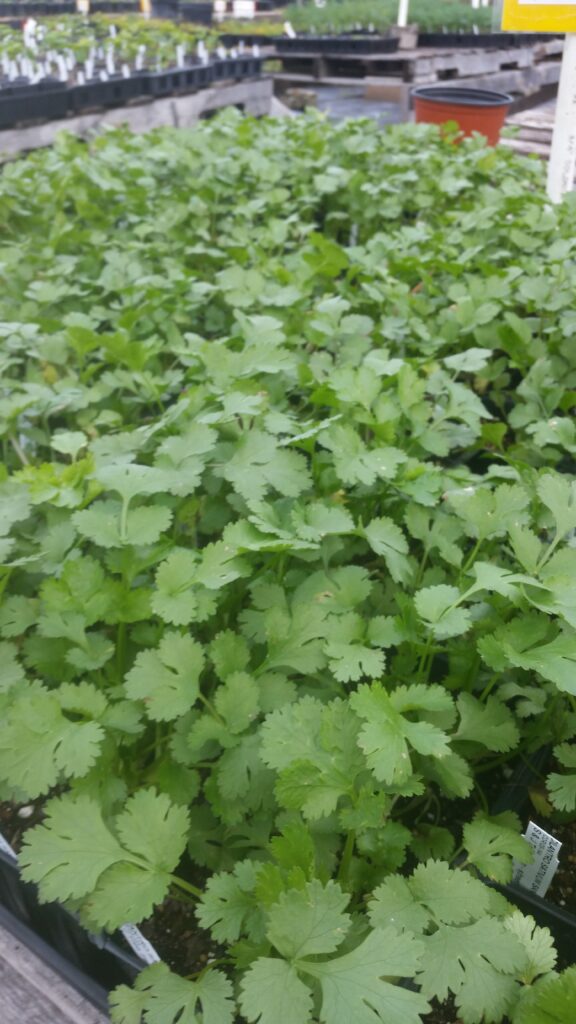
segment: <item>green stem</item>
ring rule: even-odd
[[[339,867],[338,876],[338,880],[343,883],[347,882],[349,877],[349,873],[353,855],[356,838],[356,834],[355,831],[350,831],[347,835]]]
[[[116,658],[116,664],[119,682],[122,682],[124,676],[126,648],[126,623],[121,621],[118,625],[117,635]]]
[[[201,890],[179,877],[172,874],[170,877],[173,884],[184,891],[198,899],[202,898],[203,894]]]
[[[127,521],[129,506],[129,500],[124,499],[122,504],[120,524],[120,536],[122,541],[124,542],[126,538],[127,530]]]
[[[481,702],[485,700],[492,690],[497,680],[499,679],[500,673],[494,673],[487,683],[479,697],[479,701]]]
[[[468,558],[462,567],[460,574],[462,577],[467,571],[474,561],[483,542],[483,538],[479,538],[471,552]]]

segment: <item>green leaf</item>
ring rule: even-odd
[[[233,1024],[235,1013],[232,984],[221,971],[212,969],[207,971],[194,981],[187,980],[173,973],[163,964],[155,964],[141,972],[136,980],[136,989],[145,996],[144,1009],[146,1024],[197,1024],[201,1020],[203,1024]],[[123,1024],[122,1017],[118,1024]]]
[[[210,930],[215,940],[219,942],[235,942],[243,933],[255,941],[260,941],[264,936],[264,923],[262,914],[258,907],[254,894],[258,873],[258,865],[249,859],[238,863],[232,873],[225,872],[213,875],[208,881],[201,899],[196,907],[196,915],[201,927]]]
[[[537,488],[538,494],[542,502],[552,513],[556,525],[557,537],[562,537],[576,527],[576,483],[558,474],[548,473],[540,478]]]
[[[312,992],[300,979],[294,967],[283,960],[261,957],[252,964],[244,976],[241,986],[240,1007],[246,1020],[255,1024],[278,1024],[278,1009],[282,1006],[282,1024],[309,1024],[313,1008]]]
[[[538,926],[532,917],[523,915],[519,910],[515,910],[504,921],[505,928],[519,940],[527,955],[527,962],[522,968],[520,979],[524,985],[531,985],[540,975],[547,974],[555,969],[557,955],[554,945],[554,941],[548,928]]]
[[[216,691],[214,699],[215,707],[224,720],[231,733],[235,734],[243,732],[253,723],[258,716],[260,709],[259,699],[260,693],[258,685],[252,677],[244,672],[233,672]]]
[[[124,684],[127,695],[134,700],[144,700],[148,717],[157,721],[169,721],[186,713],[196,701],[199,691],[199,680],[204,664],[204,655],[201,644],[189,637],[170,630],[164,636],[157,651],[147,650],[137,654],[133,668],[126,675]]]
[[[185,808],[172,805],[168,797],[153,790],[141,790],[129,799],[124,810],[115,820],[115,834],[104,824],[98,804],[88,796],[65,796],[47,803],[47,821],[28,832],[21,860],[24,878],[37,882],[42,900],[84,898],[83,908],[90,924],[112,930],[127,921],[136,922],[148,916],[155,905],[161,902],[169,890],[172,874],[185,848],[190,820]]]
[[[405,583],[409,582],[412,576],[412,567],[407,556],[409,550],[407,541],[401,529],[389,517],[382,517],[377,519],[373,519],[364,530],[364,535],[370,546],[375,553],[382,556],[392,577],[396,582]]]
[[[471,924],[458,926],[441,924],[435,933],[426,938],[424,966],[418,977],[423,992],[428,998],[435,996],[442,1002],[452,991],[465,1024],[479,1024],[483,1020],[494,1022],[500,1021],[515,1000],[516,983],[512,975],[524,966],[525,953],[521,945],[500,921],[485,917]]]
[[[366,756],[368,764],[379,781],[391,784],[400,784],[410,776],[412,769],[409,751],[411,747],[421,754],[442,758],[449,752],[448,737],[437,726],[425,721],[412,721],[404,715],[403,711],[423,709],[427,707],[426,694],[422,695],[420,688],[402,688],[388,695],[381,684],[375,683],[370,686],[362,685],[350,698],[350,704],[365,724],[361,728],[358,743]]]
[[[289,890],[269,909],[268,916],[267,936],[272,945],[287,959],[291,960],[317,954],[326,954],[335,951],[345,938],[351,923],[350,915],[344,912],[350,897],[334,882],[330,881],[324,887],[318,880],[313,880],[302,890]]]
[[[517,745],[519,738],[519,732],[512,713],[497,697],[489,696],[484,703],[469,694],[463,693],[456,699],[460,718],[459,727],[453,738],[481,744],[488,749],[499,752],[508,751]]]
[[[0,726],[0,774],[15,790],[30,800],[49,791],[61,778],[79,778],[86,774],[98,757],[104,738],[104,730],[97,722],[69,721],[62,712],[57,697],[46,691],[38,690],[33,693],[23,695],[13,703]]]
[[[513,871],[512,862],[513,858],[524,864],[530,863],[533,856],[531,847],[519,832],[519,827],[513,817],[505,813],[489,819],[478,814],[472,822],[464,826],[463,835],[463,842],[468,854],[468,860],[477,867],[480,872],[495,881],[505,884],[511,881]],[[510,828],[511,822],[515,826]]]
[[[451,869],[445,862],[430,861],[417,867],[411,877],[404,879],[393,875],[375,890],[370,906],[370,918],[373,926],[382,928],[389,925],[418,933],[423,932],[430,923],[463,924],[482,917],[487,911],[489,903],[489,891],[483,883],[462,871]]]
[[[465,609],[457,606],[461,599],[460,593],[456,587],[439,584],[416,591],[414,600],[417,613],[434,636],[439,639],[446,639],[463,634],[471,627],[470,613]]]
[[[353,951],[337,958],[320,963],[303,960],[296,961],[297,969],[317,979],[321,985],[322,999],[319,1017],[323,1024],[365,1024],[421,1024],[420,1015],[430,1010],[426,1000],[420,995],[391,983],[392,978],[413,977],[420,964],[422,945],[409,934],[400,934],[392,928],[374,931]]]
[[[545,977],[537,981],[535,985],[523,992],[522,997],[512,1016],[513,1024],[572,1024],[576,999],[576,967],[570,967],[561,974]]]
[[[576,807],[576,770],[568,774],[561,774],[554,771],[547,776],[546,784],[551,801],[556,808],[562,811],[574,811]],[[554,754],[557,761],[566,768],[576,769],[576,744],[559,744],[554,749]]]

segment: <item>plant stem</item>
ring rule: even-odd
[[[353,855],[356,837],[355,831],[350,831],[347,835],[339,867],[338,876],[338,880],[343,883],[347,882],[349,877],[349,873]]]
[[[185,892],[186,892],[193,896],[197,899],[201,898],[203,894],[201,890],[179,877],[174,875],[170,875],[172,883]]]

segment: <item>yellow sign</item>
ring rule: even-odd
[[[504,0],[503,7],[502,26],[504,30],[559,33],[571,33],[576,32],[576,0],[566,3],[559,3],[552,0]]]

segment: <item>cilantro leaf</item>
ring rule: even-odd
[[[458,607],[461,597],[460,593],[456,587],[439,584],[416,591],[415,606],[418,614],[432,634],[439,639],[446,639],[463,634],[470,628],[471,622],[470,613],[466,609]]]
[[[516,992],[516,983],[511,973],[522,969],[525,962],[525,953],[519,941],[507,930],[502,922],[486,917],[471,924],[457,926],[441,924],[436,931],[425,939],[424,965],[417,978],[426,997],[436,996],[442,1002],[451,991],[456,998],[456,1003],[466,1024],[479,1024],[483,1020],[497,1022],[513,1004]]]
[[[463,924],[479,918],[487,911],[489,903],[489,890],[483,883],[464,872],[450,868],[444,861],[430,861],[417,867],[411,877],[407,879],[392,876],[375,890],[370,907],[370,918],[374,927],[384,927],[390,924],[410,931],[421,932],[428,926],[429,922],[449,924]]]
[[[62,712],[56,695],[43,690],[20,696],[12,705],[0,726],[0,773],[15,791],[31,799],[48,792],[57,782],[62,775],[67,778],[79,778],[86,774],[96,761],[104,739],[104,731],[99,723],[91,721],[70,721]]]
[[[99,805],[89,796],[66,796],[48,802],[46,822],[27,832],[21,861],[24,879],[38,883],[41,900],[84,898],[84,910],[89,921],[97,926],[113,929],[128,921],[138,921],[150,914],[154,906],[166,896],[171,883],[171,876],[185,848],[190,819],[185,808],[173,806],[168,797],[153,790],[138,791],[127,803],[125,809],[115,820],[115,833],[104,823]]]
[[[460,719],[458,730],[454,735],[454,739],[466,740],[470,742],[480,743],[489,750],[498,751],[508,751],[515,747],[519,738],[519,732],[513,716],[506,706],[496,696],[489,696],[484,703],[469,694],[464,693],[459,695],[457,702]]]
[[[375,1024],[420,1024],[420,1015],[429,1009],[426,1000],[420,995],[391,983],[390,978],[413,977],[420,964],[422,945],[409,934],[398,934],[392,927],[384,930],[375,930],[354,950],[337,958],[322,962],[300,960],[295,963],[300,971],[317,979],[320,984],[322,995],[320,1019],[324,1024]]]
[[[572,811],[576,809],[576,770],[568,774],[561,774],[553,771],[547,776],[546,784],[552,804],[561,811]],[[553,749],[557,761],[566,768],[576,769],[576,744],[559,744]]]
[[[157,650],[147,650],[137,654],[133,668],[126,675],[124,684],[127,695],[134,700],[144,700],[148,717],[158,721],[169,721],[187,712],[196,701],[199,691],[199,680],[204,664],[204,653],[201,645],[190,637],[171,631],[165,634]]]
[[[350,926],[351,917],[344,911],[350,899],[335,882],[330,881],[324,887],[318,880],[312,880],[301,890],[291,890],[281,895],[277,903],[270,907],[268,915],[267,937],[272,944],[286,959],[291,960],[317,954],[326,954],[335,951],[345,938]]]
[[[256,1024],[278,1024],[278,1008],[282,1007],[282,1024],[308,1024],[313,1010],[312,992],[299,978],[295,968],[284,960],[261,957],[252,964],[244,976],[241,985],[240,1005],[245,1019]]]
[[[135,983],[135,993],[122,986],[113,993],[111,1004],[112,1009],[111,1016],[113,1024],[140,1024],[140,1016],[143,1012],[146,1024],[197,1024],[200,1018],[204,1024],[233,1024],[235,1007],[231,982],[218,970],[210,970],[194,981],[186,980],[171,972],[165,964],[154,964],[140,972]]]
[[[511,880],[513,871],[512,860],[514,858],[524,864],[530,863],[533,855],[530,845],[519,833],[519,822],[506,813],[487,819],[480,813],[475,816],[474,820],[463,827],[463,842],[468,854],[468,859],[487,877],[503,884]]]
[[[410,581],[412,574],[412,567],[408,555],[409,548],[408,543],[401,529],[389,517],[382,517],[377,519],[373,519],[364,530],[364,535],[373,551],[382,556],[392,577],[396,582],[405,583]]]

